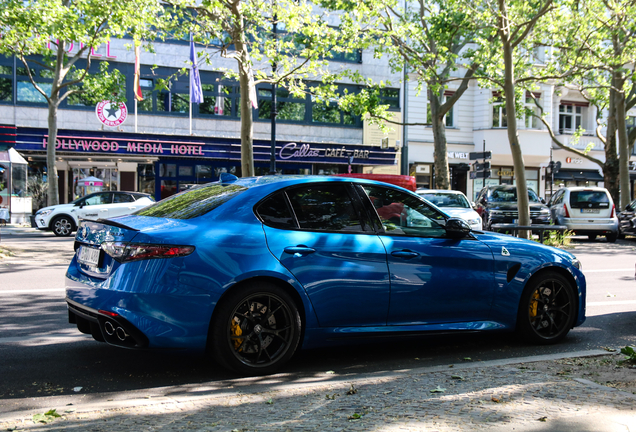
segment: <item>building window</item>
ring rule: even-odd
[[[304,122],[306,115],[306,97],[298,98],[289,93],[287,89],[281,88],[277,88],[276,92],[277,102],[277,120],[300,122]],[[259,104],[258,102],[258,119],[271,119],[272,99],[272,89],[269,85],[258,89]]]
[[[532,96],[526,96],[525,103],[525,110],[523,120],[524,124],[524,128],[529,129],[540,129],[540,121],[536,116],[540,116],[539,109],[536,105]],[[533,96],[538,100],[540,100],[540,93]]]
[[[8,65],[0,65],[0,102],[12,102],[13,98],[13,67]]]
[[[453,113],[454,109],[454,105],[447,113],[444,117],[444,123],[446,127],[454,127],[454,117]],[[432,125],[432,118],[430,102],[427,102],[427,123]],[[445,93],[442,100],[442,103],[446,103],[448,99],[452,96],[452,93]]]
[[[579,127],[583,127],[583,106],[566,103],[562,103],[559,107],[559,134],[573,134]]]
[[[497,95],[493,102],[493,115],[492,113],[493,119],[492,124],[493,128],[507,128],[507,120],[506,109],[504,103],[503,97]]]

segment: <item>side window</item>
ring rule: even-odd
[[[301,229],[329,231],[358,232],[365,232],[360,217],[354,206],[353,201],[348,191],[346,183],[329,183],[292,189],[287,191],[289,199]]]
[[[444,227],[446,222],[444,216],[415,196],[391,189],[381,187],[364,185],[363,187],[374,207],[386,233],[391,235],[442,237],[447,233]]]
[[[283,193],[277,193],[260,204],[256,211],[257,214],[264,224],[276,228],[287,229],[298,228],[291,211],[288,205],[286,197]]]
[[[112,194],[110,193],[101,193],[86,199],[84,203],[85,206],[100,205],[107,204],[111,204],[112,200]]]
[[[135,201],[133,197],[131,195],[127,194],[118,193],[114,195],[113,203],[122,203],[133,202]]]

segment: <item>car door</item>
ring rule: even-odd
[[[619,229],[622,234],[627,233],[633,233],[636,229],[636,222],[635,218],[636,214],[636,200],[634,200],[621,212],[617,214],[619,221]]]
[[[125,193],[113,193],[113,203],[108,207],[109,213],[109,217],[113,217],[117,216],[126,215],[132,213],[138,209],[144,206],[140,204],[135,204],[135,198],[131,194]]]
[[[367,221],[368,216],[361,210],[352,186],[347,182],[315,183],[289,189],[268,198],[257,209],[257,213],[262,220],[269,250],[294,276],[304,288],[314,308],[321,327],[385,326],[388,312],[390,286],[385,247]]]
[[[109,208],[112,202],[112,192],[101,192],[88,197],[84,200],[79,202],[80,205],[76,212],[80,219],[91,219],[89,220],[105,219],[109,217]]]
[[[391,284],[390,306],[388,321],[389,325],[429,324],[488,320],[494,293],[494,257],[489,247],[475,238],[453,239],[446,237],[445,217],[418,197],[408,193],[385,187],[361,185],[382,224],[383,231],[379,236],[387,251]]]

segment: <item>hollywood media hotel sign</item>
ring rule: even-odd
[[[194,142],[188,142],[186,143],[180,142],[145,140],[114,140],[106,138],[79,137],[65,136],[58,136],[56,143],[56,150],[80,152],[93,152],[116,153],[166,155],[195,156],[203,156],[203,147],[204,143]],[[42,143],[42,148],[46,149],[48,136],[44,136]]]

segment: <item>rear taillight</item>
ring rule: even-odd
[[[616,216],[615,209],[615,204],[613,204],[612,209],[611,216],[609,217],[614,218]]]
[[[195,250],[194,246],[163,245],[151,244],[142,244],[119,242],[103,242],[101,247],[107,254],[117,261],[121,263],[133,261],[149,259],[170,258],[185,256],[190,254]]]
[[[569,212],[567,208],[567,206],[568,205],[564,204],[564,210],[565,216],[566,218],[570,218]]]

